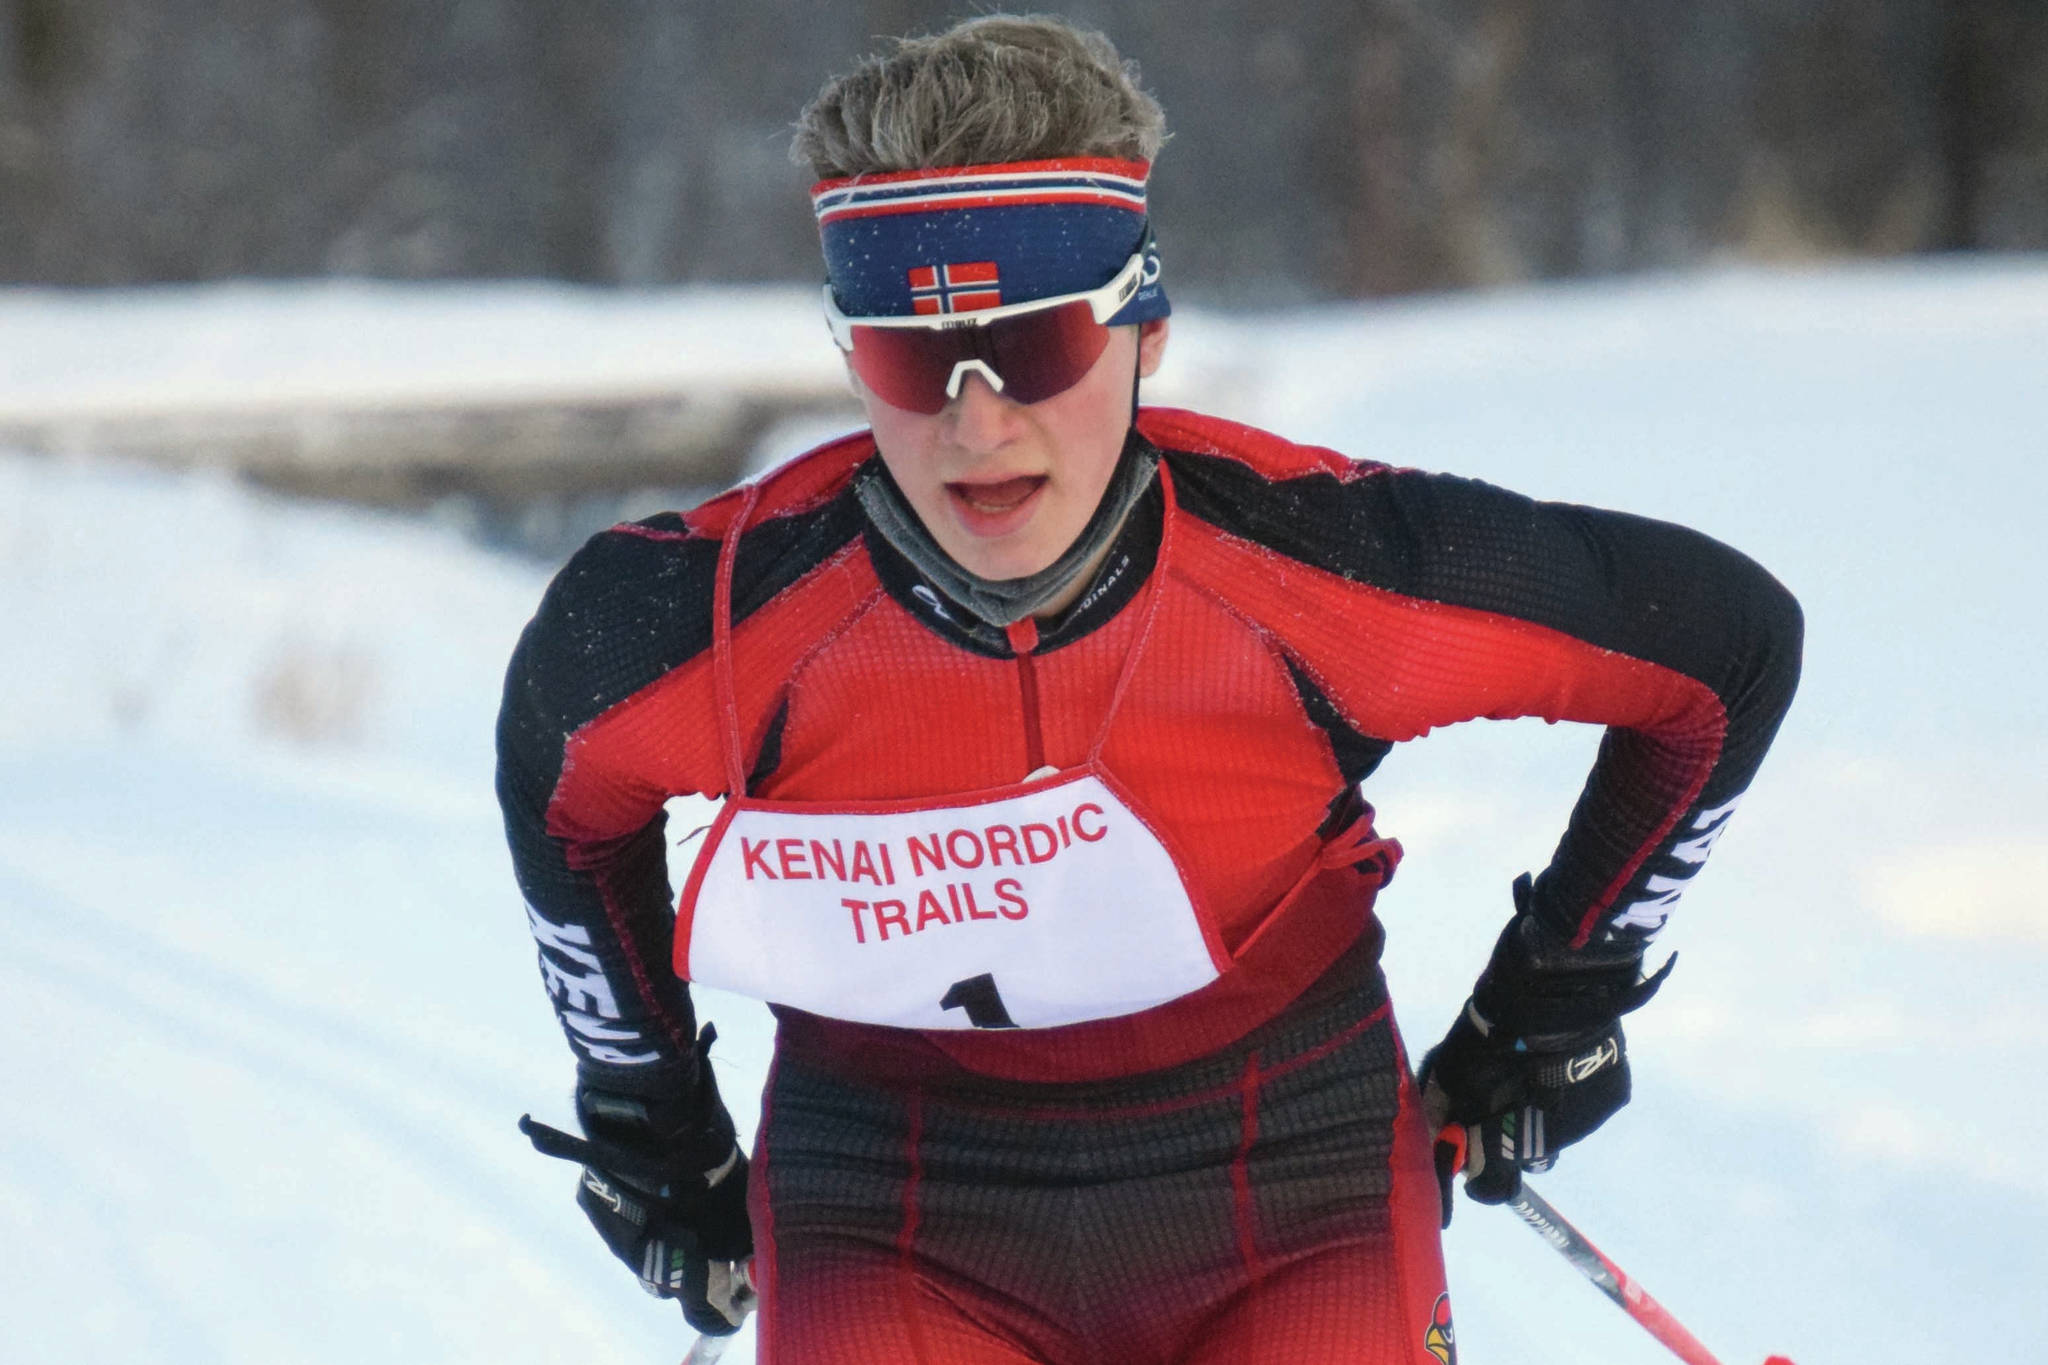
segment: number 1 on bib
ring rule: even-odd
[[[1002,1000],[991,972],[954,982],[940,1002],[942,1009],[962,1008],[972,1026],[979,1029],[1017,1028]]]

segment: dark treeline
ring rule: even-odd
[[[1264,0],[1089,0],[1064,12],[1108,31],[1141,65],[1177,133],[1155,171],[1155,214],[1174,277],[1189,296],[1225,302],[1288,301],[1673,266],[1724,256],[1774,258],[2048,246],[2048,10],[2041,0]],[[88,285],[333,273],[410,279],[526,275],[624,285],[818,276],[803,173],[786,161],[787,124],[824,77],[887,34],[931,30],[971,10],[962,3],[630,0],[567,4],[528,0],[0,0],[0,280]]]

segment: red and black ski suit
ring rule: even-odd
[[[1143,1362],[1442,1363],[1451,1357],[1429,1146],[1379,973],[1374,897],[1395,852],[1371,841],[1355,792],[1393,743],[1466,719],[1535,716],[1607,726],[1596,764],[1534,897],[1535,912],[1574,944],[1605,952],[1655,933],[1755,772],[1797,682],[1801,619],[1791,596],[1752,562],[1697,533],[1637,517],[1531,500],[1474,481],[1365,464],[1213,418],[1145,408],[1136,426],[1163,469],[1080,602],[1054,621],[999,630],[949,603],[869,523],[850,485],[875,448],[864,434],[823,447],[768,476],[746,516],[729,569],[733,741],[723,741],[712,610],[720,550],[743,502],[737,495],[600,534],[560,573],[514,656],[500,724],[500,795],[545,979],[586,1079],[624,1090],[688,1084],[694,1020],[686,986],[670,970],[675,899],[666,867],[662,804],[677,793],[725,794],[738,743],[747,794],[779,802],[888,801],[994,788],[1082,760],[1091,745],[1175,855],[1234,965],[1208,986],[1141,1013],[1056,1028],[926,1031],[856,1024],[784,1008],[756,1149],[753,1216],[763,1289],[762,1359],[783,1365]]]

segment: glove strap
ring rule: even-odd
[[[597,1145],[586,1139],[572,1135],[533,1119],[530,1114],[524,1114],[518,1121],[519,1130],[528,1138],[534,1149],[544,1155],[587,1165],[593,1164],[602,1165],[607,1164]]]

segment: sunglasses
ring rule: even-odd
[[[824,308],[833,339],[865,386],[891,407],[935,415],[959,394],[966,374],[979,372],[993,389],[1018,402],[1030,405],[1052,397],[1076,385],[1099,359],[1109,340],[1108,322],[1142,286],[1146,256],[1140,251],[1107,283],[1095,290],[958,313],[853,318],[840,312],[829,285],[825,288]]]

